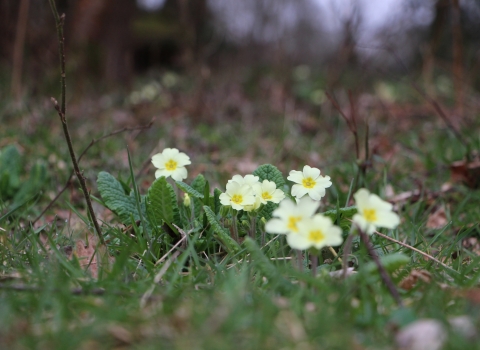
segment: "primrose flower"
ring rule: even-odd
[[[261,200],[259,196],[255,195],[255,202],[251,205],[247,205],[243,207],[243,211],[244,210],[248,212],[253,211],[259,208],[262,204]]]
[[[171,176],[175,181],[180,181],[186,178],[188,174],[185,166],[191,164],[190,158],[185,153],[181,152],[177,149],[173,148],[166,148],[161,153],[157,154],[152,157],[152,163],[157,169],[155,173],[155,177],[158,178],[162,176],[168,177]]]
[[[298,234],[291,234],[287,235],[287,242],[293,249],[304,250],[313,247],[317,249],[327,246],[338,246],[343,242],[342,231],[338,226],[334,226],[331,219],[320,214],[314,216],[298,222],[297,226],[299,231]]]
[[[265,204],[268,202],[279,203],[285,198],[285,193],[281,190],[276,188],[275,182],[264,180],[262,183],[258,182],[253,184],[252,186],[255,193],[256,198],[260,199],[260,203]]]
[[[255,202],[255,198],[252,187],[250,185],[244,184],[242,185],[236,182],[229,182],[226,186],[226,192],[221,194],[219,198],[222,205],[230,206],[234,209],[239,210],[243,210],[245,206],[252,206]]]
[[[259,182],[259,177],[251,174],[249,174],[244,177],[243,177],[240,175],[235,175],[231,178],[233,179],[228,180],[228,183],[235,182],[241,185],[246,184],[250,186],[253,186],[254,184]]]
[[[375,194],[371,194],[367,189],[361,188],[354,195],[358,213],[353,216],[352,220],[358,227],[360,229],[368,234],[373,234],[377,227],[383,227],[391,229],[395,228],[400,223],[400,219],[398,215],[392,211],[392,204],[382,200],[380,197]]]
[[[296,203],[287,198],[280,202],[280,204],[278,208],[274,210],[272,214],[275,217],[266,222],[265,230],[270,233],[284,234],[291,235],[295,235],[299,233],[298,223],[314,215],[320,204],[307,197],[301,199]]]
[[[291,170],[287,179],[296,183],[292,188],[291,193],[298,199],[302,198],[306,193],[314,200],[319,201],[325,194],[325,189],[331,186],[332,184],[329,176],[321,176],[320,173],[321,173],[319,169],[315,168],[305,165],[302,171]]]

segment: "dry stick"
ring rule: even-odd
[[[105,241],[94,211],[92,205],[89,193],[85,181],[85,179],[80,171],[73,147],[66,119],[66,81],[65,58],[65,44],[63,29],[65,16],[64,14],[60,17],[56,8],[55,0],[49,0],[50,4],[56,23],[59,46],[59,50],[61,65],[61,107],[53,97],[51,99],[60,117],[66,141],[68,146],[71,159],[74,167],[75,173],[80,183],[85,199],[90,216],[101,244],[105,246]]]
[[[357,159],[360,159],[359,148],[358,134],[354,114],[352,114],[352,119],[348,118],[347,116],[340,107],[336,100],[327,92],[325,94],[330,101],[334,107],[340,114],[346,122],[349,129],[352,133],[354,135],[355,141],[356,153]]]
[[[399,307],[403,307],[403,303],[401,299],[398,291],[393,283],[384,267],[381,263],[377,254],[372,244],[369,239],[369,237],[366,233],[359,229],[359,234],[363,242],[367,249],[369,254],[373,259],[378,268],[381,277],[384,283],[388,289],[390,293],[395,300]]]
[[[391,241],[402,246],[414,251],[420,254],[430,260],[434,261],[439,264],[445,268],[458,274],[458,271],[455,270],[440,261],[432,256],[414,247],[397,240],[392,238],[377,231],[375,231],[375,234],[379,235],[379,236]]]
[[[124,132],[129,131],[149,129],[153,125],[154,119],[148,124],[143,126],[131,127],[126,127],[112,132],[97,139],[93,139],[87,147],[81,153],[78,158],[78,162],[80,162],[82,158],[91,147],[97,143],[107,138],[118,134]],[[37,217],[33,222],[32,220],[32,226],[44,215],[46,211],[50,209],[52,205],[53,205],[69,186],[74,173],[73,169],[64,186],[51,201],[46,207]]]

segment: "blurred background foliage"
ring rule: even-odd
[[[220,72],[228,74],[239,72],[247,92],[256,93],[257,85],[256,73],[276,72],[280,78],[276,93],[281,100],[290,91],[300,98],[318,105],[324,100],[323,92],[340,86],[347,89],[364,89],[375,86],[383,96],[399,95],[386,85],[374,85],[372,81],[409,72],[421,77],[426,89],[432,93],[456,91],[455,103],[460,110],[465,102],[465,85],[477,90],[480,86],[479,76],[480,2],[473,0],[339,0],[105,0],[58,0],[58,7],[65,15],[68,70],[77,90],[98,92],[113,88],[131,92],[136,76],[167,71],[196,77],[194,84],[200,92],[208,87],[209,80]],[[12,94],[18,102],[25,96],[48,94],[46,88],[56,86],[58,71],[58,53],[53,18],[45,0],[20,0],[0,2],[0,70],[3,76],[1,91]],[[198,100],[204,100],[204,96],[194,96],[197,102],[192,102],[197,113],[202,113]],[[175,84],[171,74],[168,82]]]

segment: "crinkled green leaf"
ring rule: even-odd
[[[192,189],[196,190],[198,193],[202,194],[202,197],[194,197],[192,198],[192,202],[194,206],[194,213],[196,218],[200,218],[199,217],[202,213],[202,208],[205,203],[204,204],[205,198],[204,194],[205,190],[207,181],[206,180],[202,174],[200,174],[192,181],[191,185]]]
[[[151,222],[158,225],[163,221],[169,225],[178,235],[177,229],[171,224],[175,224],[180,227],[182,226],[180,218],[176,195],[172,186],[167,182],[166,178],[162,176],[154,181],[148,191],[147,197],[148,209],[148,216]]]
[[[379,257],[380,262],[389,273],[392,273],[401,268],[405,265],[409,263],[411,259],[406,255],[399,253],[393,253],[395,254],[390,254]],[[362,268],[363,270],[369,273],[373,273],[377,271],[377,266],[374,261],[366,263]]]
[[[204,193],[205,186],[207,181],[206,180],[202,174],[200,174],[192,181],[191,186],[191,187],[200,193]]]
[[[333,223],[341,227],[344,232],[348,232],[350,230],[352,217],[358,212],[356,206],[351,206],[349,207],[336,209],[327,211],[321,214],[331,218]]]
[[[202,199],[204,198],[204,195],[189,185],[181,181],[176,181],[177,186],[184,192],[188,194],[190,197]]]
[[[237,242],[231,237],[227,229],[223,228],[220,223],[217,219],[215,214],[209,206],[203,206],[207,219],[211,226],[218,240],[224,244],[228,251],[234,254],[238,253],[241,249]]]
[[[107,207],[115,213],[120,218],[121,222],[127,225],[131,223],[131,216],[136,221],[140,219],[137,208],[135,198],[132,194],[127,196],[123,187],[117,179],[107,172],[102,171],[98,175],[97,182],[97,186],[101,196]]]
[[[260,218],[264,217],[267,221],[271,219],[272,218],[272,214],[275,209],[278,208],[278,204],[271,202],[269,202],[261,208],[258,213],[258,217]]]
[[[283,175],[278,169],[278,168],[273,165],[269,164],[265,164],[260,166],[253,172],[253,175],[255,175],[259,177],[261,182],[264,180],[272,181],[275,182],[277,188],[282,189],[285,184],[284,177],[283,179]]]

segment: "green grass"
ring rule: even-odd
[[[418,282],[413,289],[400,291],[406,309],[399,309],[376,273],[367,267],[371,260],[362,245],[354,243],[355,268],[359,273],[345,280],[330,278],[329,271],[341,268],[338,259],[320,266],[318,278],[312,278],[306,259],[302,272],[292,262],[290,252],[283,236],[261,248],[261,253],[244,244],[239,253],[220,250],[201,252],[196,240],[202,232],[207,243],[219,248],[219,241],[198,229],[192,232],[187,244],[176,249],[179,255],[156,265],[141,238],[141,226],[127,229],[100,203],[95,206],[109,240],[110,263],[102,266],[98,278],[92,278],[84,266],[85,261],[69,256],[77,241],[95,232],[87,224],[85,205],[76,181],[35,226],[29,225],[67,180],[71,168],[58,117],[48,103],[32,100],[27,107],[15,110],[7,100],[3,112],[4,127],[0,128],[0,149],[13,143],[22,151],[22,181],[28,181],[28,173],[37,160],[46,162],[48,176],[43,188],[14,213],[0,220],[0,265],[0,347],[11,349],[98,349],[119,348],[144,349],[309,349],[392,348],[397,329],[417,319],[433,318],[447,324],[449,317],[469,315],[478,327],[479,305],[461,291],[477,287],[480,278],[478,249],[463,246],[464,239],[479,237],[478,216],[480,192],[455,183],[449,192],[440,192],[442,185],[450,179],[449,164],[463,157],[463,147],[433,113],[420,119],[408,115],[401,119],[386,118],[381,110],[360,110],[361,116],[369,116],[371,151],[378,145],[362,184],[384,197],[389,185],[396,193],[423,189],[419,201],[399,203],[396,208],[403,221],[397,229],[383,232],[434,256],[452,268],[453,272],[425,259],[417,253],[379,237],[371,238],[379,255],[401,253],[409,257],[409,263],[391,273],[396,284],[414,269],[425,269],[431,274],[431,282]],[[211,188],[225,189],[226,180],[238,173],[245,175],[264,163],[272,163],[282,171],[285,179],[289,171],[310,163],[332,177],[333,186],[322,201],[322,211],[335,209],[337,201],[344,207],[350,184],[356,173],[353,139],[342,119],[324,104],[321,109],[300,101],[294,112],[278,113],[264,97],[252,95],[240,104],[228,95],[198,116],[182,104],[191,96],[188,77],[181,77],[179,85],[162,91],[172,102],[155,100],[135,106],[111,96],[77,98],[69,104],[69,121],[77,154],[93,139],[123,127],[146,124],[152,116],[158,116],[153,126],[143,132],[128,132],[100,141],[91,148],[80,164],[93,194],[99,198],[94,182],[101,170],[127,181],[130,174],[126,146],[131,154],[132,169],[141,194],[145,194],[154,180],[153,166],[141,171],[152,155],[166,147],[177,147],[192,158],[187,184],[201,172],[209,182]],[[447,327],[448,336],[447,349],[479,348]],[[429,217],[439,207],[445,207],[448,224],[441,228],[429,228],[426,224]],[[159,252],[165,252],[173,245],[164,233],[158,233]],[[473,124],[463,133],[477,143],[478,125]],[[11,209],[10,198],[0,203],[0,218]],[[300,115],[306,115],[313,120],[313,126],[305,128]],[[221,93],[213,83],[204,97]],[[160,272],[160,282],[154,282]]]

